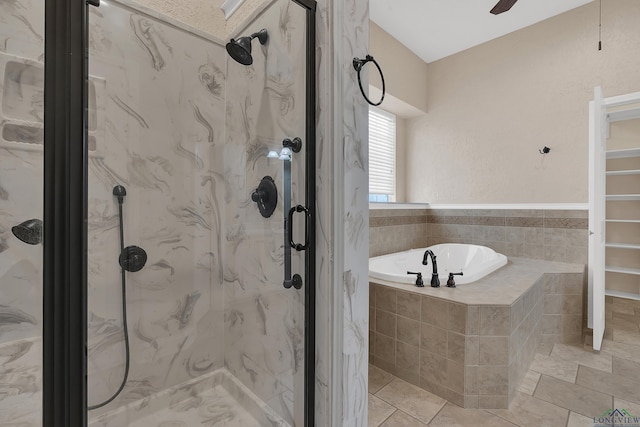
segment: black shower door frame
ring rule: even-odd
[[[45,61],[44,190],[43,271],[43,398],[42,407],[44,427],[83,427],[87,425],[87,245],[88,156],[87,133],[88,65],[88,8],[96,5],[99,0],[45,0]],[[305,253],[305,353],[304,420],[307,427],[314,427],[315,389],[315,228],[316,199],[315,160],[316,131],[315,120],[316,97],[315,50],[316,40],[315,36],[316,0],[291,0],[307,10],[306,89],[306,158],[305,201],[309,214],[309,248]]]

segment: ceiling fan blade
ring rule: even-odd
[[[511,7],[518,1],[516,0],[501,0],[491,9],[490,13],[496,15],[503,13],[511,9]]]

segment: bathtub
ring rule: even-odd
[[[449,273],[456,273],[463,272],[464,276],[455,276],[455,284],[467,284],[478,280],[507,264],[507,257],[487,247],[468,244],[441,244],[424,248],[375,257],[369,259],[369,277],[400,283],[415,284],[416,275],[407,275],[407,271],[418,272],[422,273],[425,286],[429,286],[432,273],[432,267],[430,258],[428,265],[422,265],[423,253],[430,248],[437,257],[438,270],[441,286],[446,284]]]

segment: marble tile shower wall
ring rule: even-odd
[[[280,199],[272,218],[263,219],[250,197],[263,176],[271,175],[281,190],[283,160],[266,158],[269,150],[281,150],[283,138],[305,137],[305,25],[306,11],[289,0],[277,0],[245,30],[250,34],[263,28],[269,29],[269,43],[262,50],[254,46],[254,64],[249,68],[229,60],[228,67],[226,116],[227,120],[224,165],[226,217],[223,248],[225,256],[224,282],[225,312],[225,365],[231,372],[290,423],[303,424],[304,346],[304,290],[287,289],[283,288],[283,205]],[[292,205],[304,204],[304,163],[305,149],[292,156]],[[293,273],[304,275],[304,253],[293,251]],[[299,237],[304,233],[296,230],[294,234]]]
[[[358,427],[367,425],[368,408],[367,401],[367,303],[369,292],[367,269],[368,225],[368,202],[366,193],[368,162],[368,106],[360,93],[352,62],[354,57],[360,57],[369,50],[369,0],[318,0],[316,37],[317,43],[316,53],[318,96],[316,122],[317,126],[316,239],[317,298],[316,335],[316,426],[346,425]],[[342,345],[333,339],[335,332],[342,336]],[[363,87],[369,77],[363,72]]]
[[[42,340],[42,245],[27,246],[12,235],[11,227],[31,218],[42,218],[43,183],[43,152],[38,148],[43,138],[43,77],[41,61],[44,54],[43,38],[44,29],[43,2],[30,0],[0,2],[0,374],[0,411],[2,424],[33,415],[38,420],[40,411]],[[24,399],[25,395],[34,397],[35,404]]]
[[[586,264],[588,255],[588,212],[584,210],[515,210],[497,209],[493,210],[477,209],[430,209],[408,210],[375,209],[370,211],[371,222],[370,227],[371,240],[370,255],[375,256],[413,248],[445,243],[469,243],[487,246],[508,256],[550,260]]]
[[[90,57],[89,72],[96,87],[95,108],[96,124],[104,123],[104,129],[95,136],[95,151],[89,156],[89,353],[88,366],[89,404],[95,404],[108,398],[120,384],[124,364],[118,256],[119,252],[117,204],[112,195],[115,184],[125,185],[128,193],[124,203],[125,245],[136,244],[146,249],[148,256],[147,266],[139,272],[128,274],[127,297],[131,350],[131,375],[121,395],[112,404],[92,412],[92,416],[180,383],[224,365],[224,317],[223,272],[224,177],[225,79],[226,55],[223,46],[116,3],[106,8],[90,8]]]
[[[269,47],[253,50],[257,59],[252,68],[229,63],[223,46],[158,15],[138,12],[135,2],[111,2],[108,8],[90,8],[89,179],[89,404],[95,404],[110,396],[119,384],[124,364],[120,298],[118,208],[111,189],[118,183],[128,188],[124,206],[126,243],[146,248],[149,258],[144,270],[128,275],[127,296],[132,359],[129,381],[120,397],[102,410],[92,411],[93,416],[224,366],[289,421],[301,414],[302,406],[292,407],[294,388],[302,382],[303,293],[282,289],[282,208],[269,220],[261,218],[249,196],[265,174],[281,180],[282,161],[266,159],[267,148],[280,144],[284,136],[304,135],[304,45],[304,12],[297,12],[292,2],[278,1],[251,26],[271,28]],[[41,306],[41,247],[24,245],[13,237],[9,227],[29,218],[42,218],[42,116],[43,2],[36,0],[0,2],[0,49],[2,112],[0,148],[0,279],[0,343],[12,364],[7,382],[30,395],[39,394],[40,364]],[[1,414],[19,407],[16,396],[6,401],[0,396]],[[293,175],[299,180],[303,171],[294,166]],[[227,67],[234,67],[227,82]],[[34,413],[33,404],[22,409]]]
[[[22,4],[15,2],[0,2],[0,9],[0,80],[0,345],[13,346],[22,350],[21,355],[41,346],[31,338],[41,335],[42,319],[42,247],[25,245],[11,234],[11,227],[31,218],[42,218],[42,200],[43,158],[42,151],[37,149],[13,150],[18,146],[34,147],[42,143],[43,115],[42,67],[38,62],[43,56],[42,35],[44,31],[43,6],[26,1]],[[22,377],[16,376],[17,386],[28,385],[21,382]]]

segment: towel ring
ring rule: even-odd
[[[362,94],[365,99],[370,105],[375,106],[379,106],[383,102],[385,95],[385,81],[383,73],[377,61],[370,55],[366,55],[365,59],[353,58],[353,66],[357,73],[359,86]],[[379,72],[382,82],[382,95],[380,101],[376,103],[372,102],[367,96],[363,88],[361,80],[361,72],[364,66],[368,62],[373,62],[377,68]]]

